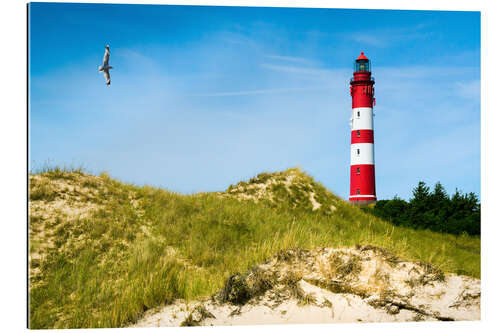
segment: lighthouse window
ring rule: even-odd
[[[360,60],[356,60],[354,64],[354,70],[355,72],[362,71],[370,71],[370,64],[368,60],[366,59],[358,59]]]
[[[357,137],[360,137],[360,132],[361,131],[357,130]]]
[[[360,190],[358,188],[357,190],[357,194],[359,195],[360,194]]]
[[[360,149],[357,149],[357,155],[360,155]]]
[[[357,112],[357,117],[360,117],[360,111]]]
[[[360,168],[358,166],[357,171],[358,176],[360,173]]]

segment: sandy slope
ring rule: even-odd
[[[446,275],[426,264],[403,261],[380,248],[364,247],[340,249],[324,248],[307,251],[298,249],[281,252],[267,262],[252,269],[244,275],[238,274],[229,278],[223,290],[209,299],[189,303],[178,301],[163,308],[147,312],[143,318],[136,323],[134,327],[194,325],[243,325],[309,323],[362,322],[460,320],[480,320],[480,280],[464,276]]]

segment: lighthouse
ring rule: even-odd
[[[353,77],[350,81],[350,93],[352,97],[351,136],[350,190],[349,202],[356,204],[368,204],[376,201],[375,180],[374,145],[373,108],[375,103],[374,92],[374,79],[371,75],[371,68],[369,59],[361,51],[361,55],[355,60]]]

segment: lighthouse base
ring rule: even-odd
[[[360,197],[352,196],[354,197],[349,197],[349,202],[355,205],[368,205],[374,203],[376,203],[377,199],[375,196],[364,196]]]
[[[354,205],[364,206],[367,205],[374,203],[376,203],[376,200],[349,200],[350,203]]]

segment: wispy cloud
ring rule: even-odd
[[[461,82],[457,82],[456,84],[457,90],[459,95],[465,98],[474,100],[475,102],[479,102],[480,100],[480,89],[481,87],[480,80],[471,80],[473,81]]]
[[[259,90],[251,90],[228,92],[207,93],[197,94],[192,94],[188,96],[201,97],[213,97],[236,96],[252,95],[269,94],[279,94],[296,92],[307,91],[317,91],[321,90],[330,89],[330,86],[321,86],[317,87],[313,87],[291,88],[265,89]]]
[[[405,27],[386,29],[378,29],[358,31],[351,33],[338,35],[339,37],[357,42],[358,43],[376,47],[386,47],[392,44],[406,40],[407,41],[430,37],[431,33],[422,30],[428,25],[424,24],[421,24],[414,27]]]
[[[254,47],[257,45],[254,39],[251,38],[242,33],[225,31],[220,33],[219,37],[226,43],[235,44],[247,47]]]
[[[383,36],[379,36],[375,35],[372,33],[362,32],[358,32],[360,33],[355,33],[347,35],[346,38],[351,39],[358,43],[377,47],[381,47],[386,45],[387,43],[387,39]]]
[[[335,73],[332,70],[320,68],[310,67],[296,66],[274,65],[276,64],[262,63],[261,67],[272,70],[282,72],[311,75],[322,75],[331,74]]]
[[[267,55],[264,57],[269,58],[275,60],[277,60],[287,62],[291,62],[305,64],[312,64],[313,62],[312,60],[304,58],[298,57],[287,56],[279,55]]]
[[[437,66],[415,65],[413,66],[405,66],[403,71],[401,68],[393,67],[377,67],[376,71],[377,75],[384,75],[382,76],[390,75],[391,78],[406,79],[410,79],[437,78],[462,77],[472,75],[478,72],[478,68],[470,66]]]

